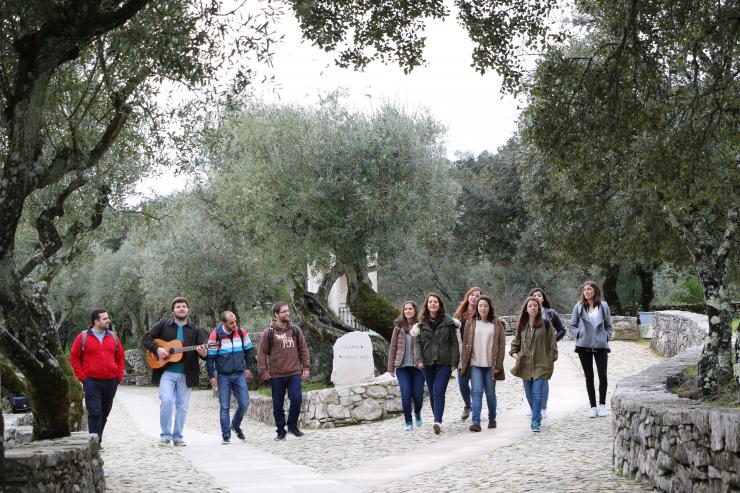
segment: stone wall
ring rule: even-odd
[[[638,321],[636,317],[621,316],[612,316],[614,331],[614,340],[639,340]],[[511,336],[515,334],[516,325],[518,316],[501,316],[500,319],[504,325],[507,335]],[[559,314],[561,320],[567,331],[570,320],[570,314]],[[570,334],[567,332],[563,340],[574,340]]]
[[[32,427],[33,423],[33,416],[31,412],[24,414],[3,414],[4,428],[4,446],[5,450],[27,443],[32,442],[33,431]]]
[[[683,352],[619,383],[611,401],[613,418],[612,422],[614,439],[613,462],[615,471],[642,481],[647,481],[661,490],[673,493],[740,491],[740,409],[713,408],[689,399],[681,398],[667,390],[666,381],[678,375],[687,368],[696,365],[701,355],[701,346]]]
[[[699,346],[703,344],[709,329],[707,316],[690,312],[678,311],[659,311],[653,313],[653,334],[651,346],[657,354],[666,357],[672,357],[689,348]]]
[[[304,392],[299,421],[300,425],[309,428],[329,428],[363,423],[380,420],[402,411],[399,388],[396,380],[386,375],[378,377],[372,382],[340,387]],[[253,392],[250,395],[250,403],[247,414],[251,419],[270,424],[274,423],[272,411],[272,398]],[[284,406],[287,414],[289,402],[286,397]]]
[[[5,471],[6,491],[21,492],[105,492],[105,480],[103,470],[103,462],[100,457],[97,436],[83,432],[74,432],[71,436],[60,439],[37,441],[7,450],[5,454]]]

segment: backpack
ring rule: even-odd
[[[11,406],[12,413],[26,413],[31,411],[31,405],[30,398],[25,396],[19,396],[9,395],[7,398]]]
[[[81,342],[81,350],[80,361],[82,362],[84,356],[84,352],[86,345],[88,335],[88,331],[92,329],[88,328],[81,332],[82,339]],[[115,332],[111,330],[106,330],[106,333],[110,333],[114,339],[115,347],[114,358],[116,357],[119,350],[119,339]]]
[[[274,333],[274,329],[271,325],[268,330],[268,346],[267,355],[271,354],[272,346],[273,348]],[[298,326],[294,325],[290,325],[291,329],[296,339],[296,349],[299,351],[300,349],[299,345],[301,330]],[[301,354],[298,351],[299,359]]]

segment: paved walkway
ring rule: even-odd
[[[611,474],[611,420],[607,418],[588,419],[585,415],[588,406],[583,379],[572,342],[561,342],[559,359],[551,386],[548,414],[540,434],[530,433],[521,381],[507,373],[512,360],[506,357],[507,379],[497,385],[499,428],[471,434],[467,429],[471,421],[459,421],[462,405],[455,380],[449,384],[443,434],[437,436],[431,432],[431,414],[425,402],[423,428],[405,433],[401,416],[372,424],[323,430],[307,430],[305,438],[274,442],[274,427],[250,421],[246,425],[247,443],[220,444],[217,401],[209,390],[193,392],[185,433],[187,448],[160,447],[155,444],[158,436],[158,396],[155,388],[121,387],[104,437],[106,478],[109,491],[167,490],[178,491],[191,490],[196,485],[200,491],[319,492],[344,491],[509,491],[647,491],[644,487]],[[643,344],[614,342],[609,362],[610,394],[617,381],[660,360]],[[151,463],[171,472],[155,473]]]

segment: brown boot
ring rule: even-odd
[[[493,429],[497,427],[497,425],[496,420],[489,420],[488,424],[488,428],[491,429]]]
[[[479,432],[481,431],[481,427],[479,423],[475,422],[474,423],[470,425],[469,430],[472,432]]]

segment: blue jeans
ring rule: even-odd
[[[249,406],[249,400],[248,387],[244,373],[243,371],[230,374],[217,374],[217,380],[220,408],[220,424],[222,437],[226,438],[230,438],[232,428],[239,429],[243,418]],[[237,407],[232,420],[230,424],[229,415],[232,391],[237,402]]]
[[[423,370],[430,397],[430,401],[434,417],[434,423],[441,423],[443,417],[445,402],[445,396],[451,373],[451,366],[448,364],[444,365],[433,365],[425,366]]]
[[[539,422],[541,418],[542,401],[543,387],[547,381],[547,379],[523,379],[523,383],[527,400],[532,411],[532,420]]]
[[[290,402],[287,422],[288,430],[294,430],[298,428],[298,421],[302,399],[301,375],[286,376],[288,377],[271,378],[271,382],[273,409],[277,434],[286,435],[285,427],[286,423],[284,408],[284,402],[286,391]]]
[[[423,397],[424,375],[422,371],[411,366],[397,368],[395,371],[400,391],[403,411],[406,423],[411,425],[412,421],[411,404],[413,398],[413,407],[416,414],[420,414],[423,403]]]
[[[472,417],[472,421],[479,424],[481,420],[482,397],[485,391],[488,411],[488,420],[492,421],[496,419],[496,411],[497,403],[495,389],[496,383],[492,376],[490,367],[484,367],[470,366],[470,378],[472,385],[471,393]]]
[[[160,405],[160,419],[161,431],[160,438],[177,442],[182,441],[183,437],[182,434],[187,413],[189,400],[191,393],[191,389],[186,384],[186,378],[185,374],[165,371],[161,377],[159,389]],[[174,411],[174,428],[173,425],[173,409]]]
[[[88,412],[88,432],[97,434],[99,437],[99,443],[102,443],[102,436],[107,420],[107,418],[112,408],[113,400],[117,390],[118,382],[117,378],[109,379],[98,379],[91,377],[87,377],[83,382],[84,397],[86,408]]]
[[[548,400],[549,396],[549,380],[545,380],[542,391],[542,403],[541,407],[543,411],[547,409]]]
[[[461,397],[462,397],[464,404],[466,408],[471,408],[471,381],[470,377],[464,376],[458,372],[457,379]]]

